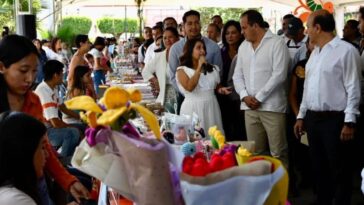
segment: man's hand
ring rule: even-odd
[[[255,97],[249,96],[247,96],[243,98],[243,100],[246,104],[247,106],[253,110],[255,110],[259,108],[261,104]]]
[[[77,202],[77,203],[81,203],[81,198],[88,199],[89,197],[89,191],[78,181],[77,181],[71,185],[69,191],[73,197],[74,197]]]
[[[353,139],[354,135],[354,128],[352,127],[350,127],[346,125],[344,125],[341,132],[341,136],[340,137],[341,141],[348,141]]]
[[[297,139],[300,139],[301,137],[304,133],[304,123],[302,119],[298,119],[295,124],[294,127],[294,132]]]
[[[232,93],[232,87],[220,87],[219,90],[219,94],[224,95],[228,95]]]

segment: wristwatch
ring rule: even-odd
[[[350,128],[354,128],[355,127],[355,123],[351,122],[345,122],[344,125]]]

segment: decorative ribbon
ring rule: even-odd
[[[99,143],[103,143],[107,144],[108,140],[108,137],[112,134],[110,129],[106,127],[102,126],[98,126],[95,128],[90,127],[86,129],[85,134],[86,140],[88,144],[92,147]]]

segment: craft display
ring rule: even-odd
[[[199,126],[198,120],[194,117],[180,116],[165,114],[162,129],[159,126],[157,117],[150,110],[139,104],[142,98],[141,92],[133,89],[126,90],[119,87],[109,87],[102,98],[97,104],[92,98],[85,96],[76,97],[64,103],[70,110],[80,110],[81,119],[88,123],[89,127],[86,131],[86,137],[77,148],[72,159],[72,166],[98,179],[137,205],[158,205],[162,204],[171,205],[210,205],[219,204],[239,205],[284,204],[287,198],[288,186],[288,177],[286,171],[278,160],[272,158],[259,156],[255,158],[244,146],[227,143],[225,137],[217,127],[211,127],[208,131],[208,137]],[[150,135],[142,136],[131,120],[138,116],[143,118],[151,131]]]

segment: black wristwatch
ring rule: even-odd
[[[345,122],[344,125],[350,128],[354,128],[355,127],[355,123],[351,122]]]

